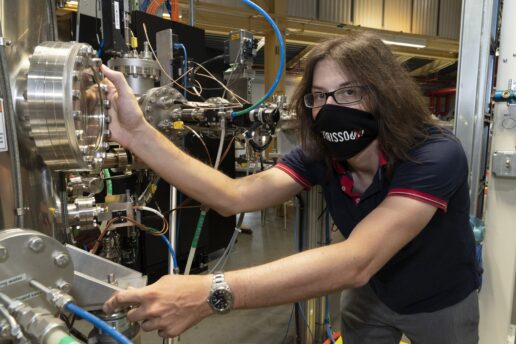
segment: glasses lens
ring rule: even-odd
[[[357,102],[361,100],[364,92],[362,87],[358,86],[349,86],[351,87],[346,87],[339,89],[334,92],[334,97],[337,103],[342,104],[347,104]]]
[[[306,107],[309,108],[313,108],[314,106],[314,98],[313,94],[306,94],[304,97],[304,102]]]
[[[321,92],[313,92],[315,93],[308,94],[304,96],[305,104],[308,108],[313,108],[322,107],[326,102],[326,94]]]

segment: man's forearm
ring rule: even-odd
[[[358,287],[368,281],[361,276],[360,262],[362,258],[359,253],[355,254],[354,249],[345,242],[307,251],[256,267],[225,273],[226,279],[233,292],[235,301],[234,308],[239,309],[262,307],[290,303],[314,297],[325,295],[340,289]]]

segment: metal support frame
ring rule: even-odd
[[[478,195],[483,192],[483,173],[482,158],[487,148],[483,143],[485,120],[485,116],[489,111],[488,107],[490,90],[492,83],[492,68],[490,70],[492,25],[496,13],[493,9],[498,1],[492,0],[464,0],[462,10],[461,38],[460,43],[457,90],[455,122],[455,133],[462,143],[468,159],[470,174],[470,213],[474,215],[481,213],[478,208]]]
[[[310,191],[303,192],[300,196],[302,200],[304,212],[302,218],[298,217],[301,221],[298,227],[300,228],[300,248],[304,250],[318,247],[324,244],[325,240],[324,235],[324,229],[326,225],[326,216],[324,216],[325,208],[325,203],[321,187],[312,187]],[[325,297],[319,297],[300,302],[300,306],[303,314],[301,319],[297,319],[296,323],[306,325],[301,332],[301,342],[307,344],[320,343],[324,341],[327,337],[324,324],[324,320],[326,309]]]

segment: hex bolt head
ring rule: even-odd
[[[97,57],[93,58],[92,57],[91,62],[92,66],[96,68],[100,68],[100,67],[102,64],[102,60],[99,58],[95,58]]]
[[[54,256],[54,264],[59,267],[63,267],[67,266],[70,261],[70,257],[66,254],[62,252],[55,252],[53,256]]]
[[[107,99],[105,100],[104,101],[104,105],[105,109],[110,109],[111,107],[111,102]]]
[[[29,239],[29,247],[33,252],[38,253],[42,251],[44,249],[45,245],[43,240],[39,237],[34,237]]]
[[[8,256],[8,249],[5,247],[1,245],[0,246],[0,262],[3,262],[7,260]]]
[[[59,279],[56,283],[57,288],[62,291],[65,292],[69,292],[72,288],[72,284],[64,280]]]
[[[79,90],[72,90],[72,99],[75,100],[79,100],[81,96],[81,91]]]

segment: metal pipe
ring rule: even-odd
[[[169,217],[169,240],[172,247],[175,252],[177,252],[176,247],[177,217],[177,211],[171,211]],[[177,205],[177,188],[171,185],[170,188],[170,209],[176,209]],[[168,255],[168,260],[169,274],[174,274],[174,264],[171,255]],[[172,344],[175,342],[173,338],[167,338],[166,341],[167,344]]]
[[[14,110],[13,101],[9,79],[9,72],[7,69],[7,62],[4,43],[0,47],[0,83],[1,93],[4,98],[4,106],[6,126],[8,130],[7,140],[9,149],[11,150],[11,165],[14,190],[14,205],[16,212],[16,226],[20,228],[24,228],[24,213],[23,190],[21,173],[20,150],[19,152],[18,142],[16,120],[16,116]],[[2,35],[2,31],[0,27],[0,38]]]
[[[191,26],[195,26],[195,2],[194,0],[190,0],[189,20],[189,25]]]

